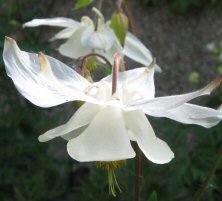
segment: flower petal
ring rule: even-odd
[[[154,78],[154,67],[146,68],[148,67],[140,67],[142,68],[137,68],[135,69],[122,72],[119,73],[118,81],[118,85],[120,89],[121,87],[123,91],[123,101],[125,104],[129,103],[134,100],[146,98],[150,98],[148,99],[154,98],[155,91]],[[112,75],[110,75],[103,79],[101,80],[104,82],[108,82],[111,86],[112,80]]]
[[[135,61],[146,66],[149,66],[153,59],[152,56],[151,52],[147,49],[141,41],[132,34],[128,32],[126,36],[124,50],[123,49],[123,54]]]
[[[125,87],[125,94],[126,94],[124,102],[126,103],[131,101],[134,100],[146,98],[150,98],[148,99],[154,98],[155,92],[155,88],[154,81],[153,76],[154,78],[154,68],[150,69],[146,68],[142,68],[142,69],[139,74],[137,74],[139,70],[135,69],[135,74],[130,78],[132,79],[127,79],[125,83],[124,82],[123,91]]]
[[[156,137],[152,127],[146,117],[142,111],[134,111],[130,112],[125,112],[124,114],[125,124],[127,128],[128,129],[133,133],[140,148],[148,159],[153,162],[159,164],[167,163],[173,159],[174,158],[174,154],[171,150],[167,144],[167,143]]]
[[[149,115],[157,117],[166,117],[185,124],[193,124],[200,125],[204,127],[209,128],[216,125],[217,124],[222,120],[222,111],[217,110],[209,108],[191,104],[186,103],[182,105],[173,109],[172,109],[165,111],[157,111],[153,110],[152,112],[149,112]]]
[[[90,48],[84,47],[82,43],[81,44],[81,39],[82,35],[86,28],[87,27],[81,27],[73,33],[71,37],[63,44],[59,47],[59,52],[63,55],[71,58],[76,59],[82,56],[84,56],[88,54],[93,51]]]
[[[219,86],[222,80],[222,76],[220,76],[203,88],[199,90],[189,93],[178,95],[167,96],[163,97],[159,97],[152,99],[146,99],[138,101],[133,102],[135,103],[130,103],[128,106],[133,108],[135,105],[135,108],[141,107],[142,110],[147,114],[148,114],[154,110],[167,110],[175,108],[197,97],[205,95],[209,95],[215,88]]]
[[[129,158],[135,157],[135,153],[132,148],[130,142],[127,132],[124,126],[123,116],[122,115],[122,110],[108,106],[97,114],[93,120],[83,133],[76,138],[69,141],[67,145],[67,149],[70,156],[75,159],[82,162],[93,161],[112,161],[121,160]]]
[[[97,53],[105,57],[106,57],[107,60],[112,64],[114,64],[114,59],[115,55],[117,52],[121,52],[122,50],[122,49],[118,43],[118,42],[115,41],[112,47],[109,49],[105,51],[104,50],[96,49],[95,50],[94,49],[95,53]],[[98,57],[96,58],[98,58],[100,62],[104,63],[104,60]]]
[[[34,104],[43,107],[49,107],[57,105],[66,102],[76,100],[90,100],[95,101],[90,97],[89,97],[82,92],[82,91],[91,84],[88,81],[73,70],[61,62],[51,57],[46,56],[41,53],[39,55],[22,51],[19,48],[14,40],[10,38],[6,38],[5,41],[3,56],[7,74],[13,81],[16,87],[22,95]]]
[[[43,134],[39,136],[39,141],[43,142],[48,141],[56,137],[64,137],[66,140],[67,138],[68,135],[70,137],[71,136],[75,137],[80,134],[81,131],[84,131],[81,129],[76,131],[76,129],[82,128],[90,123],[98,112],[102,109],[102,106],[98,105],[91,104],[89,103],[85,103],[79,108],[67,123],[51,130],[50,130]],[[63,135],[67,135],[67,136],[65,136]]]
[[[115,41],[115,35],[113,31],[113,30],[108,27],[105,27],[104,29],[96,31],[92,28],[94,27],[87,27],[83,33],[81,39],[82,45],[85,47],[93,49],[101,49],[106,51],[110,49],[113,45]]]
[[[66,28],[57,33],[55,36],[50,39],[50,41],[52,41],[58,39],[65,39],[71,37],[73,33],[77,30],[77,28],[73,28],[72,26],[72,28],[68,27],[69,28]]]
[[[67,27],[73,27],[71,28],[78,27],[79,27],[81,23],[78,22],[69,18],[61,17],[58,17],[54,18],[38,19],[34,19],[30,21],[23,24],[23,27],[33,27],[45,25],[50,26]]]

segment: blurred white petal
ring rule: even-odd
[[[92,52],[93,51],[89,48],[83,46],[81,42],[81,39],[82,35],[86,28],[84,27],[82,27],[80,28],[72,34],[72,36],[63,44],[59,47],[59,52],[63,55],[72,58],[76,59],[82,56],[84,56]]]
[[[66,39],[72,36],[72,34],[78,29],[74,28],[68,28],[70,27],[66,28],[57,33],[55,36],[50,39],[50,41],[56,40],[59,39]]]
[[[48,26],[53,26],[64,27],[68,27],[72,28],[81,26],[79,22],[76,21],[69,18],[61,17],[58,17],[54,18],[38,19],[34,19],[30,21],[23,24],[23,27],[33,27],[45,25]]]
[[[115,39],[115,35],[112,29],[111,29],[107,27],[101,30],[96,31],[95,32],[94,27],[87,27],[83,33],[82,34],[81,41],[83,46],[89,48],[96,49],[100,49],[106,51],[111,48],[114,43]]]
[[[141,41],[132,34],[128,32],[126,36],[124,49],[123,50],[123,54],[130,58],[131,59],[137,62],[146,66],[149,66],[153,59],[151,52],[149,51]]]

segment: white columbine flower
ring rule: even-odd
[[[114,32],[110,27],[110,22],[105,22],[103,15],[95,8],[92,9],[98,15],[98,20],[97,27],[94,23],[90,18],[86,16],[82,17],[81,22],[76,21],[68,18],[60,17],[45,19],[35,19],[24,24],[23,27],[34,27],[42,25],[64,27],[64,29],[56,34],[51,40],[60,39],[69,39],[59,47],[59,52],[63,55],[75,59],[93,52],[98,53],[104,56],[113,64],[115,52],[116,53],[121,51],[124,55],[145,66],[148,66],[152,60],[152,56],[150,51],[132,34],[128,32],[125,41],[125,45],[123,49],[117,39]]]
[[[162,164],[168,162],[175,156],[167,144],[156,136],[151,125],[147,119],[146,114],[156,117],[166,117],[187,124],[196,124],[208,128],[213,126],[220,122],[222,118],[222,111],[187,103],[190,100],[199,96],[210,94],[212,90],[220,84],[222,77],[219,77],[202,89],[189,93],[185,94],[161,97],[154,97],[155,92],[154,79],[154,69],[152,65],[148,68],[143,67],[119,73],[119,80],[116,94],[112,95],[112,76],[107,77],[98,82],[91,84],[86,79],[64,64],[54,58],[41,54],[28,53],[20,50],[13,39],[6,38],[3,55],[7,73],[12,79],[16,87],[23,96],[36,105],[43,107],[49,107],[61,104],[70,101],[81,100],[85,102],[70,119],[67,123],[51,130],[39,136],[39,140],[43,142],[50,140],[56,137],[61,137],[68,140],[67,149],[70,156],[79,161],[116,161],[135,157],[135,153],[131,145],[130,141],[135,141],[148,159],[155,163]]]

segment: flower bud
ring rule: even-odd
[[[120,42],[123,47],[124,47],[125,42],[125,38],[128,31],[128,19],[126,15],[123,12],[119,11],[121,12],[114,13],[111,20],[111,27],[114,31],[116,36]]]

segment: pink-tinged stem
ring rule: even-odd
[[[117,89],[118,81],[118,76],[120,64],[121,58],[121,54],[119,53],[118,52],[115,56],[113,69],[112,74],[112,94],[116,93]]]

